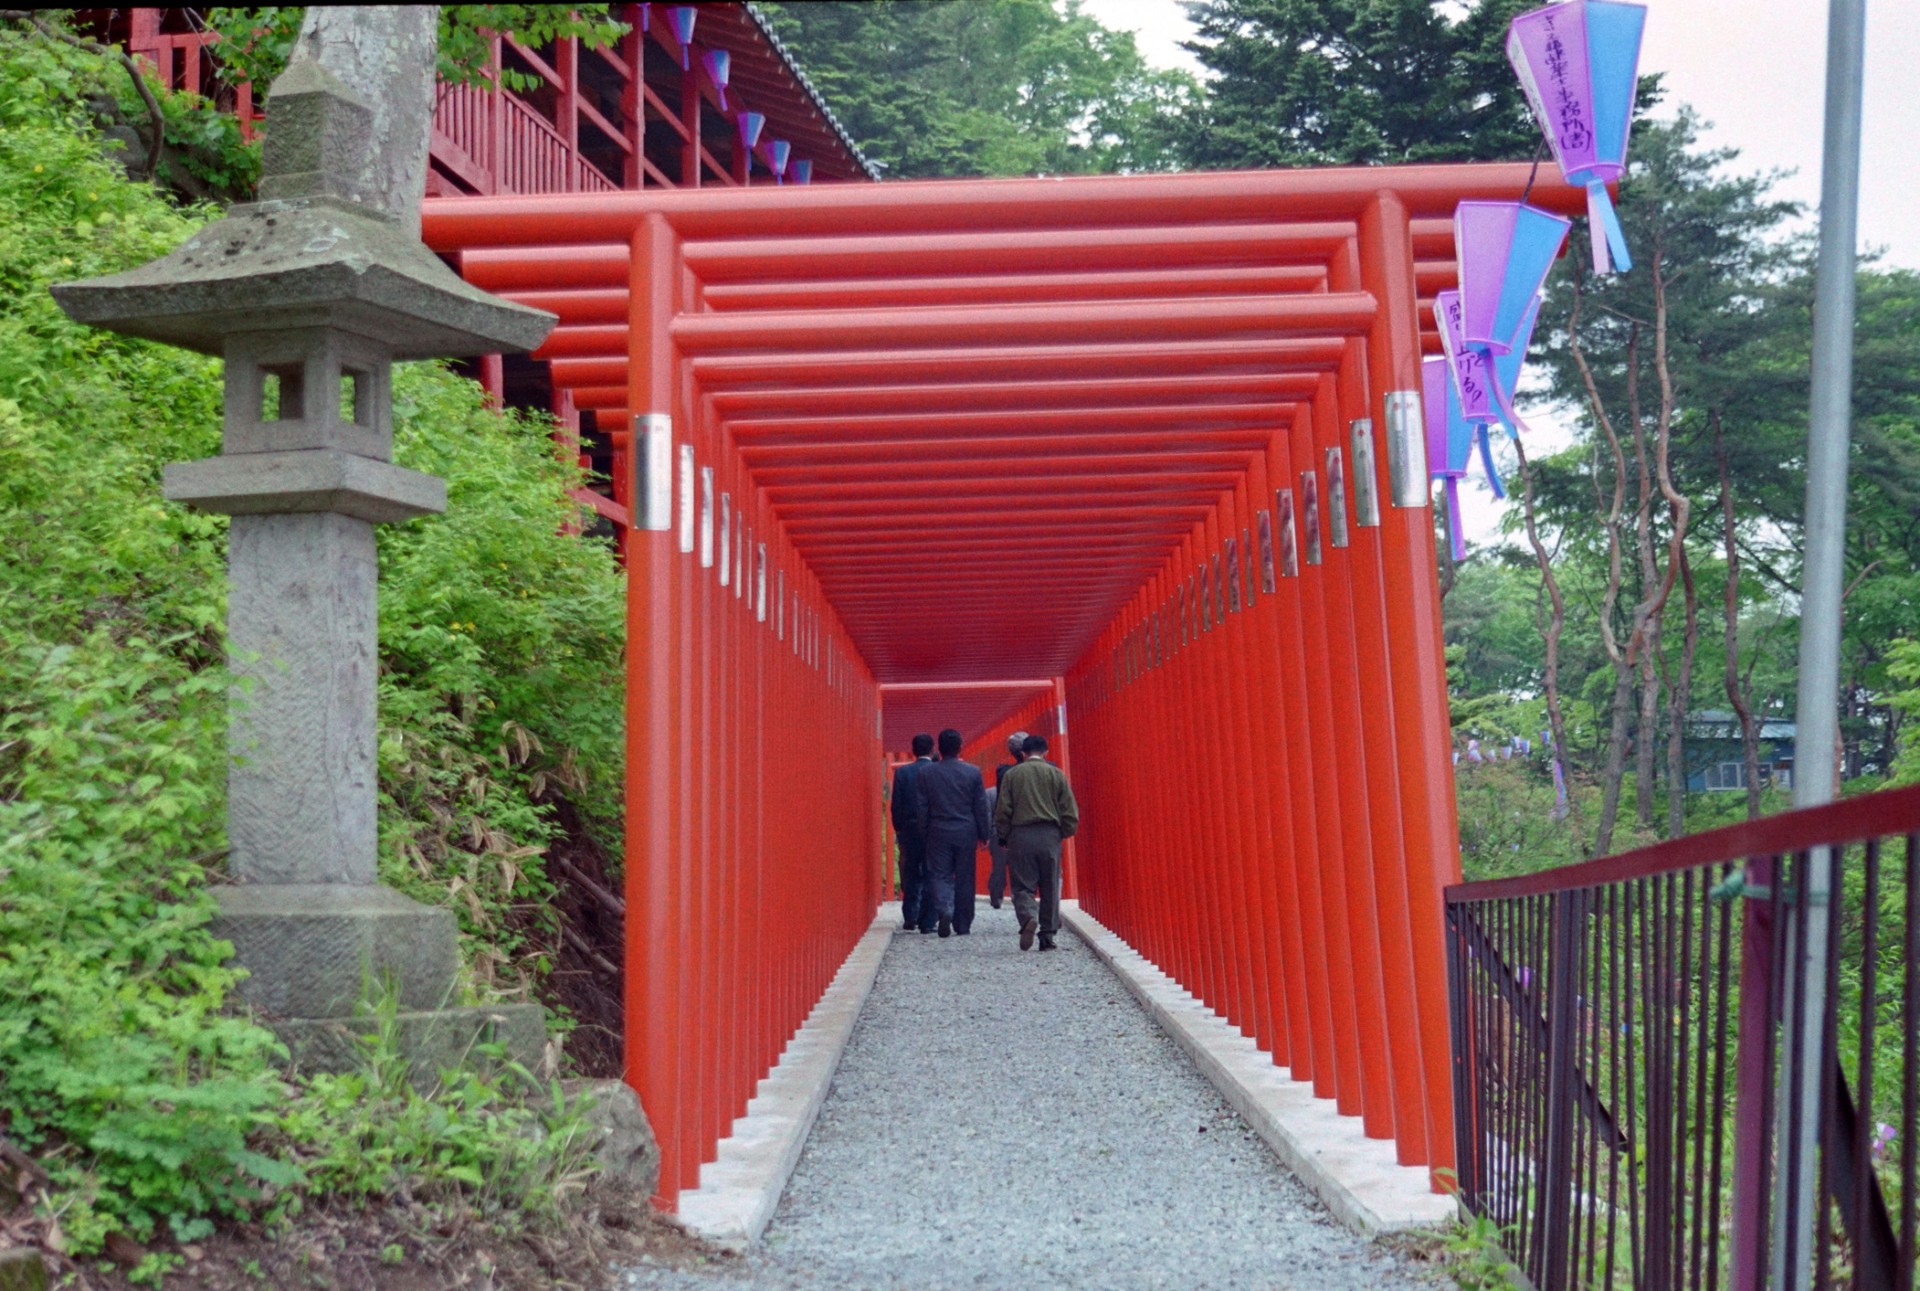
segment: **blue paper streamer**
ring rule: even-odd
[[[1604,182],[1596,179],[1588,181],[1586,185],[1589,218],[1602,232],[1614,266],[1620,272],[1631,271],[1632,261],[1618,216]],[[1595,270],[1602,274],[1610,271],[1597,253]],[[1596,238],[1596,253],[1599,249]]]
[[[1466,555],[1461,519],[1458,491],[1458,478],[1450,476],[1444,479],[1450,547],[1453,560],[1457,563],[1464,560]]]
[[[1483,424],[1478,429],[1477,436],[1480,453],[1487,480],[1495,499],[1505,500],[1506,495],[1501,478],[1495,464],[1491,451],[1489,427]]]

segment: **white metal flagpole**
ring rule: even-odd
[[[1819,246],[1812,342],[1810,414],[1798,673],[1793,801],[1797,808],[1829,802],[1835,794],[1842,600],[1856,284],[1857,215],[1865,32],[1865,0],[1830,0]],[[1782,1229],[1776,1231],[1772,1287],[1807,1288],[1813,1269],[1815,1166],[1818,1145],[1827,945],[1831,932],[1834,855],[1828,848],[1811,851],[1802,893],[1809,904],[1806,935],[1793,970],[1803,991],[1798,1058],[1797,1155],[1781,1144],[1782,1161],[1798,1159],[1794,1178],[1781,1180],[1795,1195],[1796,1205],[1780,1207]],[[1783,1066],[1782,1108],[1787,1107],[1792,1072]],[[1793,1211],[1792,1231],[1782,1231],[1787,1210]]]

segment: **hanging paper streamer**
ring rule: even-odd
[[[799,159],[791,162],[789,166],[789,177],[794,184],[806,184],[810,183],[813,164],[811,160]]]
[[[1508,353],[1497,357],[1492,362],[1492,393],[1503,423],[1515,436],[1528,428],[1513,407],[1527,348],[1537,320],[1539,303],[1536,298],[1524,315],[1514,346]],[[1497,496],[1504,496],[1491,460],[1490,449],[1485,446],[1484,427],[1482,437],[1490,481]]]
[[[741,112],[737,118],[738,135],[742,146],[749,150],[755,148],[766,121],[765,115],[754,112]]]
[[[709,80],[716,90],[720,108],[723,112],[729,110],[727,100],[727,91],[730,79],[730,52],[722,49],[707,49],[702,56],[702,63]]]
[[[1507,54],[1566,181],[1586,188],[1594,269],[1599,273],[1632,269],[1623,231],[1605,186],[1624,175],[1627,144],[1637,86],[1637,67],[1646,11],[1642,5],[1610,0],[1568,0],[1515,16],[1508,31]]]
[[[670,27],[679,46],[682,71],[691,70],[690,47],[697,16],[697,9],[692,6],[673,6],[668,12]]]

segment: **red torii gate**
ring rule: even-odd
[[[1449,216],[1463,198],[1518,199],[1575,212],[1584,196],[1521,165],[1484,164],[429,201],[424,235],[475,283],[561,315],[543,350],[556,386],[615,426],[617,500],[629,509],[628,1069],[663,1145],[661,1200],[670,1205],[695,1176],[868,923],[882,887],[880,756],[914,728],[882,719],[880,684],[1060,677],[1083,809],[1078,881],[1085,906],[1411,1164],[1449,1165],[1453,1149],[1440,890],[1459,877],[1441,627],[1417,393],[1421,352],[1435,350],[1430,297],[1455,283]],[[975,743],[1040,705],[1029,693],[1015,714],[971,707]]]

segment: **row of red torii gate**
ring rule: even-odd
[[[1397,1152],[1401,1163],[1446,1168],[1453,1156],[1441,888],[1460,877],[1433,526],[1420,399],[1422,355],[1438,352],[1433,296],[1456,285],[1451,216],[1462,199],[1518,200],[1571,214],[1587,196],[1519,164],[636,192],[428,201],[423,233],[473,283],[560,316],[535,358],[608,440],[629,585],[627,997],[629,1072],[663,1144],[662,1203],[688,1188],[889,893],[891,848],[883,828],[886,767],[915,731],[958,726],[989,765],[1015,726],[1049,734],[1074,780],[1085,820],[1069,862],[1069,895]]]

